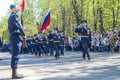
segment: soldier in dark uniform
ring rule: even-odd
[[[37,42],[38,42],[37,38],[37,34],[34,34],[34,37],[32,39],[32,43],[33,51],[33,55],[34,53],[36,57],[38,55],[37,46]]]
[[[53,38],[54,35],[52,31],[50,31],[48,37],[49,43],[49,47],[50,55],[53,56],[54,54],[53,53],[54,49],[53,45],[54,47]]]
[[[0,37],[0,48],[2,48],[3,43]]]
[[[81,37],[81,41],[83,46],[83,58],[85,61],[86,54],[89,61],[90,59],[90,57],[88,47],[88,43],[90,39],[90,28],[88,28],[86,23],[88,22],[86,20],[82,20],[81,23],[80,27],[77,28],[76,31],[77,32],[79,33]]]
[[[0,37],[0,52],[2,48],[2,41]],[[1,57],[0,60],[2,60]]]
[[[59,51],[60,39],[60,35],[58,33],[58,28],[54,28],[54,34],[53,38],[54,44],[54,48],[56,53],[55,54],[55,58],[58,59],[60,55]]]
[[[43,47],[45,55],[48,55],[49,51],[48,42],[48,37],[44,32],[43,41]]]
[[[38,36],[36,38],[37,44],[37,48],[39,55],[40,58],[42,53],[43,53],[42,46],[43,45],[42,38],[39,33]]]
[[[15,4],[11,4],[10,7],[10,8],[12,12],[8,20],[8,29],[10,34],[10,38],[9,38],[11,46],[12,46],[12,56],[11,61],[12,75],[12,79],[19,79],[24,77],[22,75],[18,75],[17,72],[19,57],[19,55],[21,50],[22,42],[21,38],[24,39],[25,39],[25,33],[23,27],[20,22],[19,23],[17,12],[18,14],[19,10],[16,6]]]
[[[0,51],[2,51],[3,42],[0,37]]]
[[[33,54],[31,53],[33,53],[31,43],[32,42],[31,37],[28,37],[27,40],[28,52],[29,53]]]
[[[30,41],[30,46],[29,50],[31,48],[30,52],[32,53],[30,54],[34,54],[34,42],[33,44],[34,40],[34,36],[31,36],[29,40],[30,40],[29,43]]]
[[[64,55],[64,46],[65,36],[63,35],[63,31],[60,31],[60,47],[61,55]]]

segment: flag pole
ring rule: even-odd
[[[24,28],[23,19],[23,13],[25,6],[25,0],[23,0],[20,6],[21,6],[21,23]],[[22,43],[24,49],[25,47],[26,49],[27,45],[26,38],[24,36],[23,39],[23,45]]]
[[[45,31],[45,35],[48,35],[48,29],[46,27]],[[49,0],[48,1],[48,10],[49,8]]]
[[[25,0],[23,0],[20,6],[21,6],[21,23],[23,27],[23,13],[25,6]]]
[[[24,26],[23,23],[23,10],[21,13],[21,22],[22,26]]]

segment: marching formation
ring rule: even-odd
[[[77,36],[74,35],[70,37],[68,37],[63,34],[63,31],[61,31],[57,28],[54,28],[53,31],[49,31],[49,34],[45,34],[43,35],[42,33],[36,34],[33,36],[32,37],[28,36],[26,40],[27,42],[27,48],[22,47],[21,53],[26,54],[30,53],[36,56],[48,55],[55,56],[56,60],[57,59],[61,56],[59,55],[64,55],[64,51],[83,51],[82,39],[83,35],[82,37],[79,31],[80,31],[81,27],[81,25],[76,28],[76,32],[80,34]],[[99,33],[91,32],[89,29],[89,37],[87,41],[88,46],[88,50],[92,52],[119,52],[120,50],[120,31],[118,30],[110,32],[106,32],[101,34]],[[4,41],[2,42],[0,38],[0,51],[11,51],[11,47],[10,43],[4,43]],[[78,28],[78,32],[77,30]],[[85,34],[84,32],[83,34]],[[84,39],[83,41],[85,41]]]
[[[49,32],[49,33],[47,36],[46,34],[42,35],[42,33],[36,34],[32,37],[28,37],[26,41],[27,43],[27,48],[22,48],[22,53],[30,53],[35,55],[36,56],[41,56],[42,54],[49,55],[50,53],[51,56],[55,56],[56,60],[57,59],[61,56],[59,55],[64,55],[64,46],[65,36],[64,36],[62,31],[58,31],[58,28],[54,28],[54,30]],[[54,53],[55,51],[55,55]]]

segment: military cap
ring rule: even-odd
[[[10,9],[12,9],[16,7],[16,4],[11,4],[10,7]]]
[[[53,29],[58,31],[58,28],[55,28]]]
[[[83,23],[87,23],[87,21],[85,20],[81,20],[80,24],[81,23],[82,24]]]
[[[38,35],[36,34],[34,34],[34,37]]]
[[[60,30],[59,33],[62,33],[64,31]]]

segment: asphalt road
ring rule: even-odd
[[[35,57],[34,55],[28,54],[22,54],[20,59],[18,71],[19,73],[24,74],[25,78],[20,80],[120,80],[120,53],[110,53],[106,52],[102,53],[94,52],[96,53],[90,53],[92,58],[90,61],[86,60],[82,60],[81,55],[82,57],[82,53],[80,52],[65,52],[65,54],[66,55],[62,56],[57,60],[53,57],[49,56]],[[4,59],[2,60],[0,60],[0,80],[10,80],[11,76],[10,60],[11,56],[9,53],[0,53],[0,58]]]

